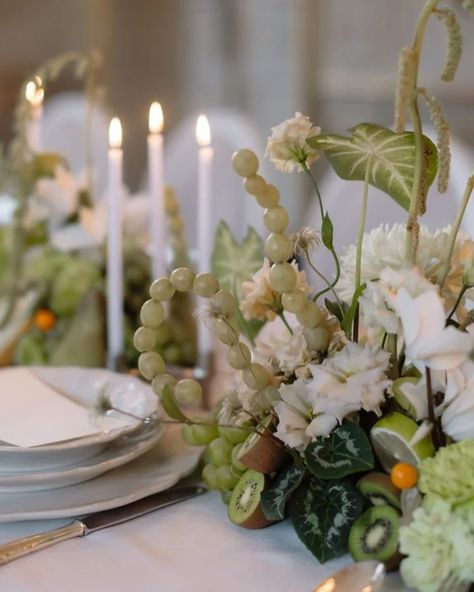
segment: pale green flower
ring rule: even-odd
[[[411,524],[400,529],[400,551],[407,556],[401,563],[400,572],[406,584],[422,592],[437,592],[442,581],[449,581],[452,586],[458,583],[474,581],[474,532],[461,514],[452,511],[449,504],[442,499],[432,499],[428,502],[424,502],[422,507],[415,510]]]
[[[466,503],[474,499],[474,440],[464,440],[440,449],[434,457],[427,458],[421,463],[419,469],[420,475],[418,486],[422,493],[439,497],[454,505]]]

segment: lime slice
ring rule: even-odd
[[[420,461],[427,457],[434,455],[435,451],[431,438],[429,434],[416,444],[412,446],[410,442],[418,429],[418,424],[407,416],[397,412],[393,412],[379,420],[372,428],[370,434],[371,439],[374,450],[384,469],[389,472],[396,462],[405,462],[414,466],[418,465]]]
[[[392,383],[392,391],[395,399],[402,409],[403,409],[414,419],[418,419],[418,410],[420,406],[418,399],[419,398],[418,394],[413,387],[419,383],[419,377],[404,377],[396,380]]]

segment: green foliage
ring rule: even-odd
[[[54,280],[52,287],[50,305],[51,309],[59,316],[65,317],[73,315],[81,301],[88,292],[100,285],[101,281],[101,275],[100,270],[97,264],[91,260],[80,259],[75,256],[67,266],[63,267]]]
[[[374,465],[374,459],[371,444],[363,429],[356,424],[348,422],[337,427],[326,437],[319,437],[305,449],[305,458],[308,469],[317,477],[321,479],[339,479],[354,473],[370,470]]]
[[[348,337],[350,337],[352,325],[356,314],[359,300],[367,286],[366,286],[365,282],[357,288],[354,292],[351,304],[343,318],[341,324],[342,328]]]
[[[212,272],[218,279],[222,288],[237,292],[238,296],[243,281],[247,280],[255,274],[263,265],[263,245],[262,240],[254,229],[249,226],[245,239],[239,244],[225,222],[221,221],[217,229],[212,257]]]
[[[298,537],[318,560],[322,563],[340,556],[347,551],[347,542],[349,531],[353,523],[363,510],[363,499],[350,482],[344,481],[323,481],[313,477],[301,485],[292,498],[289,507],[290,517]]]
[[[188,418],[183,414],[178,405],[175,399],[172,391],[168,384],[163,389],[161,393],[160,400],[165,411],[169,417],[175,420],[182,422],[187,422]]]
[[[272,520],[282,520],[285,516],[285,508],[288,501],[293,493],[300,484],[305,474],[305,470],[304,465],[294,463],[289,465],[280,471],[270,487],[262,492],[261,497],[261,503],[263,511],[267,519]]]
[[[397,133],[376,124],[362,123],[350,129],[351,137],[335,135],[320,135],[309,139],[308,143],[313,147],[323,150],[338,176],[346,180],[365,180],[368,171],[368,183],[388,194],[402,207],[408,211],[409,209],[415,171],[415,138],[413,132]],[[423,135],[425,155],[426,182],[423,187],[422,202],[426,194],[436,175],[437,167],[437,149],[430,139]]]

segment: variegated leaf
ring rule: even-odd
[[[234,237],[227,224],[222,220],[217,228],[212,259],[212,269],[213,273],[219,280],[221,287],[233,291],[237,291],[238,295],[243,281],[247,280],[253,276],[263,265],[263,245],[262,240],[253,228],[249,227],[245,238],[243,242],[239,244]]]
[[[327,482],[312,478],[301,486],[293,496],[290,503],[290,517],[298,537],[321,563],[339,557],[347,551],[347,542],[349,531],[353,523],[363,510],[363,503],[362,496],[358,493],[350,482],[340,481],[331,481]]]
[[[263,512],[268,520],[282,520],[285,516],[285,508],[288,501],[293,493],[300,484],[305,474],[305,469],[303,465],[299,464],[292,464],[280,471],[275,479],[269,488],[262,492],[261,497],[261,503]]]
[[[317,477],[323,479],[339,479],[347,475],[372,469],[374,464],[374,459],[371,444],[363,429],[355,423],[346,423],[337,427],[326,437],[319,437],[305,449],[305,458],[308,469]]]
[[[413,132],[407,132],[399,134],[376,124],[364,123],[350,129],[352,136],[348,137],[336,135],[320,135],[309,139],[308,143],[313,147],[323,150],[338,176],[346,180],[365,180],[368,168],[368,183],[388,194],[404,209],[409,209],[415,171],[415,141]],[[430,139],[424,136],[425,168],[426,180],[422,185],[423,199],[437,174],[437,149]]]

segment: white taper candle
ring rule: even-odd
[[[164,201],[163,143],[163,113],[160,103],[155,102],[150,107],[149,116],[148,155],[149,192],[151,205],[150,218],[150,244],[152,263],[152,280],[166,274],[166,223]]]

